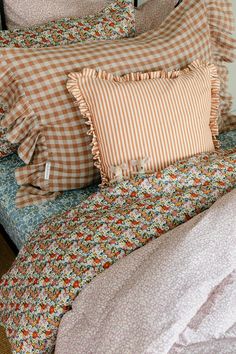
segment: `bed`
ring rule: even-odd
[[[171,288],[170,273],[181,281],[173,282],[176,287],[171,294],[182,315],[186,313],[181,319],[181,326],[170,327],[164,336],[168,337],[173,350],[184,342],[185,328],[190,326],[204,304],[204,299],[210,297],[217,286],[221,287],[222,300],[224,304],[222,280],[230,270],[229,283],[234,287],[234,275],[230,264],[233,252],[235,192],[236,184],[236,129],[219,134],[222,149],[218,149],[218,142],[215,134],[219,101],[225,95],[219,95],[220,84],[211,72],[210,78],[211,90],[207,89],[209,107],[206,123],[212,148],[195,154],[187,154],[188,158],[180,158],[160,169],[145,173],[144,165],[138,166],[131,178],[119,178],[103,189],[94,184],[89,187],[62,192],[56,199],[21,208],[16,208],[15,199],[18,188],[15,176],[15,170],[25,165],[15,152],[0,160],[0,224],[16,247],[18,255],[10,271],[0,279],[0,322],[5,328],[14,353],[53,353],[56,344],[56,354],[64,353],[68,345],[68,329],[72,337],[77,322],[85,332],[81,334],[88,352],[94,352],[95,348],[102,353],[118,352],[117,348],[123,348],[121,352],[136,353],[139,346],[126,347],[132,340],[117,343],[117,347],[109,348],[114,333],[104,326],[102,343],[96,335],[99,331],[99,312],[104,306],[104,317],[114,314],[118,322],[110,326],[115,329],[119,324],[119,311],[123,308],[123,316],[131,307],[126,296],[131,288],[126,283],[132,275],[132,264],[138,269],[136,283],[142,278],[142,263],[147,257],[151,263],[146,265],[145,285],[136,288],[135,298],[145,302],[145,295],[152,286],[150,281],[151,267],[158,271],[158,250],[163,246],[163,251],[160,256],[162,267],[169,261],[164,271],[154,274],[159,280],[156,292],[161,285]],[[205,19],[202,0],[192,1],[186,7],[182,5],[188,16],[178,13],[180,23],[184,27],[193,14]],[[196,271],[198,275],[203,273],[204,268],[206,276],[202,281],[209,284],[198,299],[199,283],[192,281]],[[116,309],[119,299],[113,296],[117,284],[110,279],[117,276],[118,294],[124,289],[123,298]],[[213,275],[221,271],[219,279],[210,279],[211,266],[207,257],[210,253],[214,264]],[[168,353],[160,330],[158,348],[165,348],[160,353]],[[93,303],[96,291],[100,294],[95,305],[94,318],[88,301]],[[76,333],[70,343],[70,352],[77,351]],[[212,227],[212,214],[220,236],[214,243],[215,231]],[[136,341],[131,324],[126,332]],[[160,308],[154,312],[165,318],[165,311]],[[189,281],[186,288],[191,290],[184,293],[185,274]],[[168,309],[168,296],[164,295],[162,301]],[[178,77],[178,71],[174,70],[168,79]],[[222,34],[222,38],[230,39],[230,31]],[[144,316],[141,308],[141,316],[152,317],[147,308]],[[74,312],[84,311],[84,320]],[[224,49],[219,45],[218,51],[223,58]],[[159,70],[159,79],[165,78],[165,73]],[[131,53],[134,66],[139,60]],[[182,290],[184,294],[183,301],[177,296]],[[210,305],[209,318],[215,316]],[[4,11],[2,11],[2,23],[5,27]],[[150,340],[140,332],[140,338]],[[195,260],[188,268],[192,255]],[[202,238],[203,242],[198,242],[196,235]],[[171,315],[167,320],[168,324],[172,323]],[[180,341],[175,340],[177,335],[182,336]],[[211,350],[216,344],[208,343]],[[170,32],[171,44],[175,40]],[[199,68],[202,64],[192,61]],[[185,263],[180,264],[183,254]],[[199,256],[204,251],[204,260]],[[109,299],[110,291],[106,292],[106,286],[112,293]],[[95,341],[87,340],[91,335]],[[225,109],[226,105],[222,104],[220,109]],[[128,325],[127,318],[121,318]],[[230,58],[231,50],[226,49]],[[224,252],[228,257],[224,261]],[[229,308],[226,317],[230,317]],[[140,160],[129,160],[133,163]],[[162,295],[168,292],[165,288]],[[209,22],[205,21],[206,29]],[[230,341],[229,348],[233,348]]]
[[[1,161],[0,168],[0,222],[11,239],[19,250],[23,246],[28,236],[41,224],[51,217],[59,214],[74,207],[84,200],[99,188],[95,185],[82,190],[77,190],[65,192],[54,201],[50,201],[38,206],[30,206],[23,209],[16,209],[14,199],[17,188],[14,173],[15,168],[21,166],[22,163],[15,153]],[[229,148],[236,146],[236,131],[233,131],[224,133],[219,137],[222,143],[222,147]]]
[[[77,190],[65,192],[54,201],[45,203],[39,206],[30,206],[23,209],[16,209],[14,200],[17,188],[17,185],[14,174],[15,168],[22,165],[21,161],[15,153],[1,161],[0,168],[0,222],[11,239],[19,250],[22,247],[26,240],[28,235],[40,224],[50,217],[72,208],[88,197],[89,195],[97,190],[97,186],[92,186],[82,190]]]

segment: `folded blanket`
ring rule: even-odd
[[[132,181],[125,181],[94,194],[76,208],[50,220],[37,231],[31,235],[19,254],[11,269],[0,281],[0,323],[5,326],[7,335],[12,345],[13,353],[53,353],[57,332],[61,317],[70,309],[73,301],[82,289],[98,274],[106,269],[118,260],[163,234],[190,219],[209,207],[221,196],[236,187],[236,149],[226,152],[200,155],[170,166],[158,174],[150,176],[138,176]]]
[[[182,225],[118,262],[110,269],[96,278],[75,300],[72,311],[68,312],[62,319],[57,339],[56,354],[62,354],[66,353],[75,354],[93,353],[100,354],[121,354],[156,353],[160,354],[175,353],[223,353],[236,353],[236,332],[231,328],[236,326],[236,189],[219,200],[207,211],[197,216],[190,221]]]

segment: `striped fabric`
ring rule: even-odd
[[[4,48],[0,49],[0,54],[2,58],[0,65],[0,94],[5,102],[9,107],[9,111],[2,123],[4,127],[9,129],[8,137],[9,141],[20,144],[19,155],[28,166],[22,167],[16,171],[17,183],[25,188],[20,188],[17,197],[17,206],[22,207],[33,202],[38,202],[37,192],[41,190],[45,193],[45,201],[48,193],[52,193],[73,188],[80,188],[89,184],[98,177],[98,171],[94,168],[91,151],[84,121],[78,113],[72,98],[66,88],[67,75],[71,72],[79,71],[86,67],[105,70],[117,75],[122,75],[131,72],[183,68],[196,59],[200,59],[208,62],[212,62],[211,41],[211,19],[216,18],[210,14],[219,12],[212,1],[212,8],[209,14],[204,0],[184,0],[168,17],[163,23],[158,30],[145,33],[135,38],[123,40],[94,42],[63,47],[52,48],[28,49]],[[231,61],[233,42],[222,57],[227,61]],[[231,34],[227,31],[220,30],[223,36],[231,42]],[[225,90],[221,95],[221,107],[225,106]],[[226,2],[221,0],[220,17]],[[32,195],[32,186],[37,187]],[[226,124],[220,120],[220,126]],[[26,193],[31,194],[29,199]]]
[[[212,152],[217,145],[219,97],[220,85],[216,68],[213,64],[206,64],[194,62],[186,70],[167,72],[162,71],[145,73],[128,74],[123,77],[115,76],[109,73],[102,71],[97,72],[93,69],[85,69],[80,73],[72,73],[68,82],[67,87],[77,100],[81,112],[91,127],[89,134],[93,136],[93,152],[96,166],[101,170],[102,186],[111,181],[118,181],[125,177],[130,177],[138,173],[151,173],[156,172],[181,159],[203,152]]]

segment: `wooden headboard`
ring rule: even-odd
[[[1,19],[2,29],[5,29],[3,30],[7,29],[6,26],[6,22],[4,8],[4,0],[0,0],[0,9]]]

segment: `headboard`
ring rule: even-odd
[[[4,8],[4,0],[0,0],[0,9],[1,19],[2,29],[4,29],[5,31],[6,27],[6,22]]]

